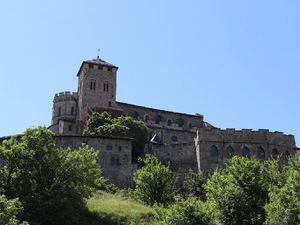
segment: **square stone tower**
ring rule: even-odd
[[[97,112],[101,112],[106,111],[114,116],[118,116],[122,114],[122,110],[116,103],[116,88],[117,84],[116,80],[118,67],[106,62],[98,57],[97,59],[89,60],[83,62],[77,74],[78,78],[78,97],[77,118],[76,118],[79,130],[77,132],[81,133],[85,121],[87,120],[89,113],[97,111]]]

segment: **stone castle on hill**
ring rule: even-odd
[[[293,135],[285,135],[281,132],[269,132],[266,128],[255,131],[248,129],[237,130],[233,129],[221,130],[204,121],[203,115],[197,114],[193,115],[162,110],[120,102],[116,101],[117,81],[117,73],[118,67],[99,58],[82,62],[77,74],[78,80],[78,92],[62,92],[55,95],[53,103],[52,122],[50,128],[55,134],[55,139],[60,146],[76,148],[84,142],[100,151],[99,161],[104,175],[112,182],[121,186],[131,186],[133,172],[136,168],[136,158],[147,153],[153,154],[164,162],[169,162],[172,170],[176,173],[179,179],[183,177],[191,167],[193,170],[202,169],[208,172],[222,165],[235,155],[250,157],[254,156],[262,160],[280,157],[280,160],[285,161],[289,155],[295,155],[297,150]],[[144,121],[149,129],[149,137],[150,143],[138,152],[133,152],[131,146],[132,139],[117,137],[103,137],[83,136],[82,132],[89,115],[93,112],[104,112],[104,110],[115,117],[125,115]]]

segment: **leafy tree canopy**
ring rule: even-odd
[[[242,157],[235,157],[231,159],[231,164],[220,170],[217,170],[211,177],[206,185],[208,203],[215,207],[216,213],[217,213],[222,224],[239,225],[248,224],[246,225],[263,224],[265,217],[264,206],[268,199],[268,182],[266,169],[261,161],[254,159],[250,159]]]
[[[93,149],[85,145],[81,147],[76,151],[69,149],[62,149],[57,147],[53,139],[53,133],[44,127],[26,130],[21,139],[13,137],[3,142],[0,146],[1,165],[0,172],[0,194],[4,194],[10,199],[18,197],[24,206],[24,210],[21,215],[26,220],[33,224],[61,224],[61,219],[69,213],[71,208],[76,207],[82,207],[84,198],[91,196],[100,175],[100,169],[97,160],[97,152]]]
[[[0,225],[27,225],[29,224],[25,222],[21,223],[20,222],[17,218],[17,214],[22,210],[21,204],[18,200],[18,199],[7,200],[4,195],[0,195]]]
[[[84,135],[103,135],[125,137],[129,137],[133,138],[133,144],[132,148],[134,153],[137,153],[137,157],[142,155],[138,152],[142,152],[146,143],[148,142],[148,129],[144,122],[138,120],[134,120],[134,119],[128,116],[124,116],[113,118],[108,113],[104,112],[102,113],[94,112],[89,118],[87,122],[86,128],[84,130]],[[134,160],[137,158],[133,155]]]
[[[289,160],[289,162],[282,173],[284,178],[285,178],[283,183],[279,183],[279,185],[273,185],[270,189],[270,199],[269,203],[265,207],[267,213],[266,224],[269,225],[288,225],[293,224],[297,225],[300,224],[300,158],[294,158]]]
[[[135,171],[134,175],[134,179],[136,186],[135,192],[138,198],[142,201],[150,205],[156,203],[165,205],[169,203],[173,200],[173,189],[175,181],[175,176],[171,172],[168,166],[163,165],[158,159],[151,155],[146,155],[145,159],[140,159],[144,165],[143,167]]]

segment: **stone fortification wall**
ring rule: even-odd
[[[84,143],[98,150],[99,150],[99,163],[101,167],[104,177],[108,178],[110,182],[122,187],[128,187],[132,186],[133,182],[132,177],[132,152],[131,139],[125,138],[102,137],[82,136],[55,136],[54,138],[57,144],[62,147],[69,147],[73,149],[76,149]]]
[[[172,170],[176,175],[178,180],[177,179],[177,183],[180,187],[184,178],[187,174],[189,169],[197,170],[197,166],[196,153],[195,147],[194,138],[197,133],[189,131],[184,131],[168,129],[159,129],[161,130],[156,130],[156,134],[159,134],[162,138],[162,144],[156,144],[150,143],[145,149],[145,154],[152,154],[156,156],[160,160],[166,164],[169,163]],[[176,137],[176,140],[173,138]]]
[[[169,144],[171,145],[165,144],[161,145],[155,144],[150,144],[148,148],[147,153],[155,155],[159,160],[166,164],[170,163],[170,167],[172,171],[176,174],[178,180],[177,184],[181,184],[184,178],[187,174],[189,169],[197,170],[197,164],[195,147],[194,143],[181,143],[177,144]]]
[[[219,166],[221,166],[229,160],[232,156],[237,155],[249,157],[255,157],[262,160],[279,157],[284,162],[289,155],[296,155],[296,149],[294,135],[285,135],[281,132],[270,132],[266,129],[261,129],[257,131],[253,131],[250,129],[244,129],[240,130],[230,129],[223,130],[219,129],[199,129],[197,133],[198,134],[195,140],[198,160],[198,166],[206,171],[210,171]]]

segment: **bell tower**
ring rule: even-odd
[[[118,116],[122,114],[122,110],[116,103],[116,90],[117,84],[116,80],[118,67],[111,64],[99,58],[98,55],[97,59],[89,60],[85,61],[82,63],[77,75],[78,77],[78,106],[77,121],[79,125],[79,133],[87,119],[89,114],[96,111],[101,112],[106,111],[114,116]]]

